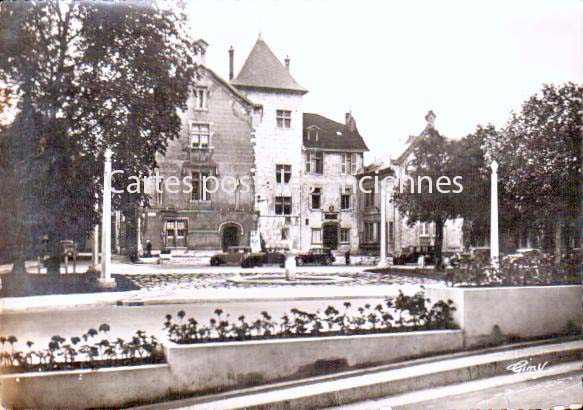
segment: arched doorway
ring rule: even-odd
[[[224,225],[221,230],[221,243],[223,251],[227,251],[228,248],[234,246],[239,246],[240,244],[241,230],[238,224],[233,223],[229,223]]]
[[[338,248],[339,224],[337,223],[327,223],[323,225],[323,236],[322,241],[324,247],[335,250]]]

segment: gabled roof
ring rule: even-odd
[[[213,77],[224,86],[235,96],[245,103],[255,108],[259,108],[263,105],[255,103],[250,100],[235,88],[229,83],[217,74],[212,70],[205,66],[200,66],[199,68],[204,70]]]
[[[285,66],[278,59],[263,40],[259,37],[238,75],[230,83],[236,87],[259,88],[295,92],[305,94],[308,90],[299,85],[293,78]]]
[[[353,118],[351,118],[353,126],[350,127],[317,114],[309,113],[303,113],[303,143],[304,147],[335,151],[369,151],[362,137],[359,133]],[[308,135],[308,129],[317,127],[317,137]]]

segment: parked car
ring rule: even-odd
[[[269,265],[278,265],[283,268],[285,264],[286,257],[281,249],[268,249],[264,252],[250,253],[244,255],[241,261],[241,267],[245,268],[258,266]]]
[[[419,257],[424,256],[425,258],[425,264],[430,265],[434,264],[434,247],[430,246],[410,246],[409,249],[393,259],[393,264],[397,265],[414,264],[418,264]]]
[[[213,255],[210,260],[210,264],[213,266],[226,265],[240,265],[241,262],[244,256],[251,253],[251,249],[249,247],[239,246],[228,247],[227,252],[223,252]]]
[[[299,266],[306,264],[318,264],[327,265],[331,264],[336,260],[330,248],[314,248],[305,253],[300,253],[296,258],[296,264]]]
[[[512,262],[519,262],[527,258],[531,260],[539,260],[544,259],[545,255],[542,250],[534,248],[520,248],[513,253],[506,256]]]

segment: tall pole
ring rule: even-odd
[[[493,160],[490,165],[492,171],[491,174],[491,209],[490,232],[490,257],[493,266],[498,267],[499,265],[499,247],[498,202],[498,177],[497,173],[498,165],[497,161]]]
[[[381,212],[380,233],[380,256],[378,265],[379,269],[387,266],[386,257],[386,220],[386,191],[384,181],[381,181],[380,188],[381,191],[380,196],[380,208]]]
[[[112,165],[111,163],[112,151],[107,147],[105,154],[103,192],[102,219],[102,257],[101,274],[97,283],[99,287],[112,288],[116,286],[115,280],[111,276],[111,181]]]

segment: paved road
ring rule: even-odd
[[[163,335],[162,327],[165,315],[169,313],[175,316],[179,310],[184,310],[188,317],[194,317],[201,323],[207,323],[214,314],[215,309],[220,308],[234,321],[241,315],[245,315],[247,321],[257,318],[262,311],[267,311],[274,318],[279,318],[291,309],[296,308],[308,311],[324,310],[327,306],[332,305],[339,309],[343,309],[343,300],[321,300],[252,302],[223,302],[134,306],[108,306],[86,307],[56,311],[48,311],[13,313],[5,313],[0,316],[0,334],[5,335],[15,335],[19,340],[17,347],[24,350],[24,343],[28,340],[35,342],[35,346],[45,347],[52,334],[68,338],[81,335],[91,328],[96,328],[104,322],[111,326],[110,337],[115,338],[120,337],[125,338],[134,334],[136,330],[144,330],[157,336]],[[374,306],[383,299],[360,299],[353,302],[353,309],[368,303]]]
[[[457,395],[451,395],[426,401],[416,402],[412,404],[395,404],[395,398],[379,399],[347,405],[335,408],[339,410],[425,410],[510,409],[536,409],[540,408],[553,409],[581,409],[583,401],[583,388],[582,381],[583,373],[577,372],[536,379],[515,383],[511,381],[496,387],[488,388]],[[458,391],[464,389],[464,385],[458,385]],[[509,376],[500,376],[507,380]],[[452,391],[455,386],[449,386]]]

